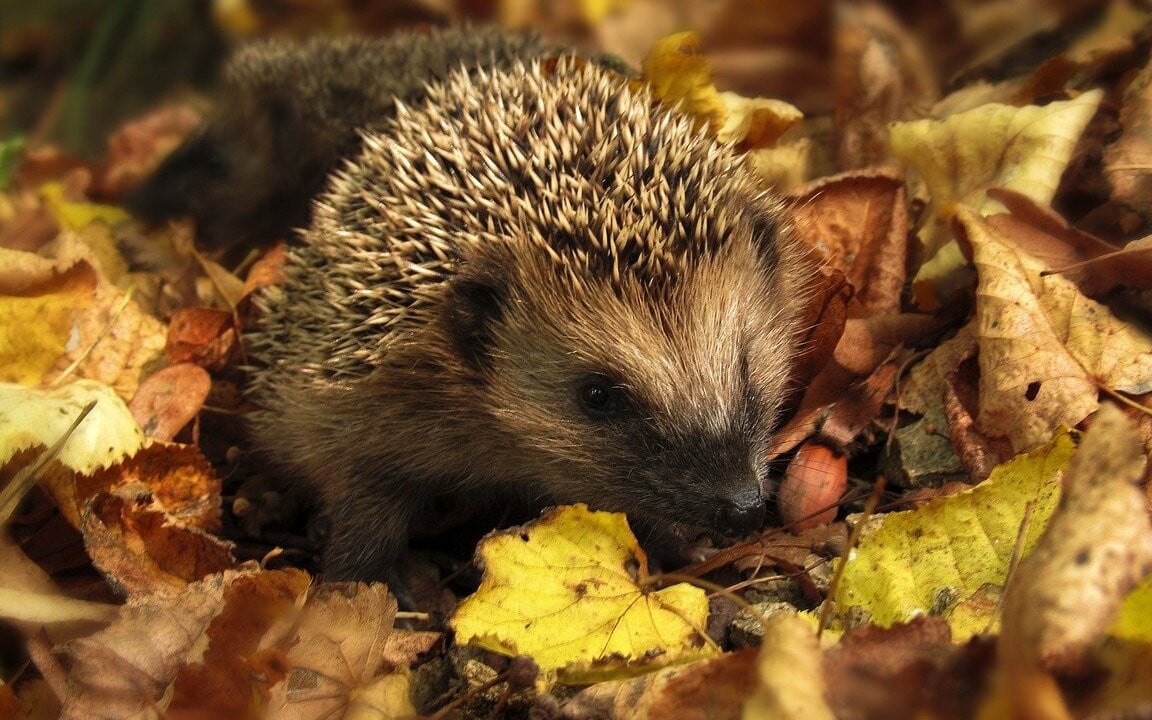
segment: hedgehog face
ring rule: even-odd
[[[791,363],[792,320],[772,298],[781,292],[777,275],[755,241],[734,239],[715,254],[694,261],[693,269],[658,285],[649,278],[586,274],[577,285],[547,262],[519,262],[514,272],[461,283],[471,295],[459,298],[457,320],[483,383],[483,400],[494,426],[517,445],[504,472],[531,474],[529,485],[546,498],[624,512],[655,521],[744,534],[764,522],[764,451]]]

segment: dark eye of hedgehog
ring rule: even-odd
[[[584,378],[577,386],[577,397],[583,411],[592,419],[601,420],[618,417],[626,413],[632,406],[626,390],[620,383],[607,375],[596,373]]]

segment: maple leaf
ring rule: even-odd
[[[647,558],[629,529],[623,515],[590,511],[583,505],[559,507],[531,524],[487,536],[477,551],[485,572],[479,591],[463,601],[450,621],[459,642],[474,644],[505,655],[530,655],[544,671],[557,671],[560,681],[578,683],[636,674],[676,662],[683,662],[712,654],[715,650],[702,632],[709,612],[704,591],[681,583],[655,591],[649,585]]]

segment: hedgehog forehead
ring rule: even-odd
[[[748,258],[726,253],[705,261],[679,283],[657,296],[636,277],[618,281],[596,280],[579,291],[560,280],[525,279],[528,291],[518,292],[512,303],[519,327],[513,334],[518,344],[528,334],[545,349],[539,357],[525,359],[534,366],[563,367],[570,382],[586,373],[603,373],[627,386],[655,422],[667,421],[669,430],[690,428],[719,435],[729,433],[743,422],[748,394],[747,358],[751,337],[763,315],[761,303],[766,280]]]

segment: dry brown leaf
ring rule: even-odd
[[[137,422],[147,436],[155,440],[170,441],[190,422],[198,415],[211,389],[211,377],[202,367],[189,363],[179,363],[165,368],[149,376],[140,386],[129,405]]]
[[[323,585],[313,590],[299,616],[270,629],[260,643],[265,652],[277,651],[283,654],[282,664],[286,671],[284,679],[271,687],[267,717],[285,720],[304,720],[329,717],[358,717],[369,709],[384,713],[385,718],[416,713],[407,696],[407,669],[439,640],[440,633],[404,631],[392,628],[398,604],[383,584],[348,583]]]
[[[1146,224],[1152,220],[1152,208],[1148,202],[1152,194],[1152,145],[1152,58],[1132,81],[1126,89],[1120,111],[1120,119],[1123,129],[1119,137],[1104,150],[1104,172],[1111,183],[1113,190],[1112,199],[1121,203],[1140,214]]]
[[[807,245],[816,248],[825,261],[845,274],[856,290],[855,297],[866,314],[894,313],[900,310],[900,295],[904,284],[907,259],[907,234],[908,230],[903,177],[895,172],[879,169],[841,174],[814,181],[793,192],[795,225],[799,236]]]
[[[1008,438],[1016,452],[1023,452],[1046,442],[1060,425],[1075,426],[1097,407],[1097,385],[1134,394],[1152,391],[1152,337],[1118,320],[1103,306],[1082,296],[1072,283],[1058,276],[1041,277],[1043,264],[1011,245],[1010,241],[970,210],[962,209],[958,214],[971,247],[979,279],[975,320],[981,382],[978,424],[985,434]]]
[[[120,610],[118,619],[109,627],[88,637],[68,643],[56,650],[69,662],[67,684],[52,687],[65,706],[61,717],[67,720],[86,720],[134,717],[158,705],[163,709],[168,701],[165,696],[182,666],[201,658],[209,625],[225,606],[225,590],[237,579],[251,573],[229,572],[190,585],[180,595],[130,598]],[[305,578],[300,591],[307,587],[307,577],[297,571],[285,573],[264,573],[260,576],[274,582],[281,575]]]
[[[833,64],[836,104],[835,119],[838,135],[837,154],[840,167],[844,169],[859,168],[889,161],[888,125],[893,121],[911,119],[917,110],[928,106],[939,97],[938,81],[919,41],[903,27],[890,11],[876,3],[848,4],[836,5],[835,48]]]
[[[755,686],[757,652],[753,649],[745,649],[688,665],[664,669],[635,678],[597,683],[579,693],[563,705],[564,717],[626,718],[633,720],[672,718],[679,720],[736,720],[742,717],[742,704]]]
[[[852,716],[872,719],[925,717],[925,686],[950,679],[941,669],[954,649],[948,622],[941,617],[920,617],[910,622],[887,628],[864,626],[846,632],[839,643],[824,655],[824,675],[828,682],[827,702],[837,713],[837,717]],[[970,712],[953,715],[944,714],[940,717],[974,717]],[[967,696],[953,701],[974,703],[975,697]]]
[[[171,363],[192,363],[211,370],[220,370],[227,366],[237,346],[238,341],[232,314],[223,310],[199,307],[192,307],[177,310],[170,323],[164,352]]]
[[[819,428],[826,439],[842,445],[850,443],[857,433],[873,420],[892,389],[896,371],[903,362],[899,347],[912,345],[939,332],[942,326],[941,318],[916,314],[901,314],[848,320],[831,359],[808,384],[795,414],[773,438],[770,453],[773,457],[793,447]]]
[[[99,493],[87,503],[81,515],[81,528],[88,553],[93,563],[113,585],[129,595],[177,595],[185,591],[188,584],[235,567],[230,545],[196,527],[178,525],[159,507],[145,487],[130,484],[118,486],[114,492]]]
[[[270,248],[252,265],[245,279],[243,291],[244,295],[248,296],[261,287],[277,285],[283,281],[283,266],[286,259],[288,249],[286,244],[281,242]]]
[[[1136,426],[1113,404],[1104,404],[1094,418],[1066,473],[1061,503],[1033,552],[1022,561],[1005,594],[1000,647],[1005,670],[1010,673],[1014,663],[1058,673],[1076,673],[1088,667],[1088,653],[1101,640],[1126,594],[1152,570],[1152,522],[1136,484],[1143,476],[1147,462]]]
[[[290,617],[307,592],[311,581],[304,571],[290,570],[246,574],[235,577],[223,592],[224,604],[197,640],[203,655],[189,658],[174,678],[172,699],[166,716],[173,718],[219,719],[264,717],[269,697],[268,686],[277,679],[256,673],[256,667],[268,668],[260,662],[260,641],[268,630],[285,617]]]
[[[1049,268],[1075,283],[1086,296],[1099,297],[1120,287],[1131,289],[1152,289],[1152,238],[1134,241],[1120,249],[1094,236],[1076,229],[1049,207],[1039,205],[1023,195],[995,188],[988,193],[1007,207],[1010,214],[994,214],[987,221],[1020,248],[1043,262]]]
[[[119,197],[138,184],[201,122],[200,114],[185,105],[174,105],[161,108],[118,128],[109,138],[107,156],[98,184],[103,194],[114,197]]]

